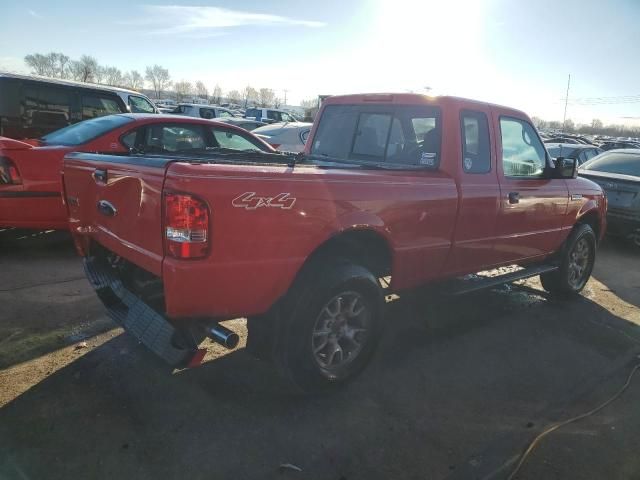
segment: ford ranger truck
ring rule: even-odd
[[[289,157],[249,152],[202,158],[195,156],[149,156],[133,160],[122,156],[78,153],[65,156],[63,181],[71,231],[90,280],[113,319],[171,365],[195,365],[202,359],[201,341],[207,336],[231,348],[237,344],[237,336],[218,322],[239,317],[248,318],[247,351],[272,362],[282,374],[306,391],[322,390],[354,377],[370,360],[384,324],[385,295],[428,284],[449,285],[449,294],[538,275],[547,291],[564,295],[579,294],[591,275],[598,243],[605,231],[606,200],[599,185],[577,176],[574,160],[559,158],[553,163],[528,116],[517,110],[465,99],[404,94],[332,96],[322,106],[302,155]],[[507,276],[485,278],[465,287],[452,279],[506,265],[518,265]]]

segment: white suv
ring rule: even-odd
[[[298,121],[293,115],[288,112],[281,110],[265,108],[248,108],[245,114],[245,118],[249,118],[268,123],[285,122],[296,122]]]
[[[217,106],[187,103],[181,103],[170,113],[174,114],[208,119],[234,117],[233,111]]]

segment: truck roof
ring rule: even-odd
[[[430,96],[421,94],[409,93],[399,93],[387,92],[385,93],[377,93],[355,94],[331,96],[326,98],[323,102],[323,105],[336,104],[347,104],[386,103],[404,105],[414,105],[418,104],[437,105],[450,105],[467,106],[471,107],[474,105],[490,106],[506,112],[511,112],[520,116],[528,116],[523,112],[513,108],[467,98],[452,96]]]

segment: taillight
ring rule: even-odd
[[[209,241],[209,211],[207,205],[202,201],[190,195],[169,193],[164,195],[165,201],[165,222],[164,227],[166,252],[174,257],[184,259],[205,257],[208,251]]]
[[[282,145],[280,144],[275,144],[271,143],[270,145],[275,149],[277,149]]]
[[[8,158],[4,157],[0,157],[0,185],[8,184],[12,184],[14,185],[23,183],[18,170],[14,163]]]

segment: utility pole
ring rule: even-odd
[[[284,89],[284,106],[288,105],[287,104],[287,96],[288,90],[286,89]]]
[[[563,125],[562,130],[564,134],[566,122],[567,107],[569,94],[570,85],[570,81],[571,77],[569,73],[568,79],[566,95],[565,100],[565,104],[563,121]]]

